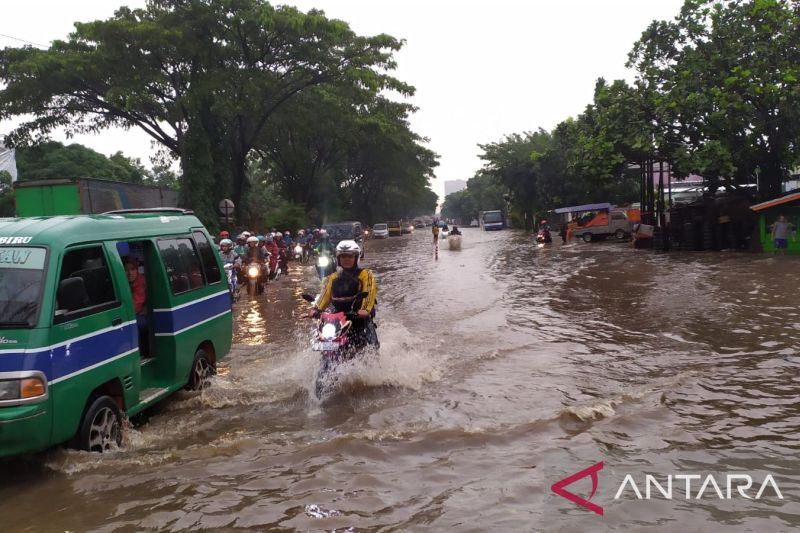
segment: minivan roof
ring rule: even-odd
[[[345,225],[360,224],[360,222],[356,221],[343,221],[341,222],[334,222],[325,224],[322,226],[326,228],[329,227],[334,226]]]
[[[124,240],[186,233],[203,226],[198,218],[176,210],[169,212],[104,214],[100,215],[84,215],[41,217],[9,218],[0,219],[0,245],[8,243],[3,237],[26,237],[25,244],[45,245],[62,248],[74,244],[104,240]]]

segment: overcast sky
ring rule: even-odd
[[[433,189],[442,197],[444,180],[468,179],[481,167],[478,144],[497,141],[507,134],[544,128],[550,130],[562,120],[580,113],[591,100],[596,78],[633,80],[633,74],[624,67],[631,46],[653,19],[673,19],[684,0],[497,0],[491,1],[413,0],[296,0],[288,3],[305,10],[316,8],[324,10],[329,17],[346,20],[357,33],[367,35],[386,33],[408,41],[396,58],[399,66],[394,75],[418,89],[411,102],[420,109],[410,121],[415,132],[430,139],[429,147],[441,156]],[[111,17],[117,5],[143,6],[145,1],[85,0],[26,0],[6,9],[0,23],[0,47],[23,45],[10,36],[43,45],[67,36],[76,20],[84,21]],[[120,150],[147,163],[154,150],[146,134],[133,130],[123,130],[72,139],[107,155]],[[14,124],[0,121],[0,134],[7,132]],[[64,135],[53,135],[57,140],[65,140]]]

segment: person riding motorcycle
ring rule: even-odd
[[[234,265],[234,269],[238,272],[242,265],[242,261],[237,252],[233,248],[233,243],[230,239],[226,238],[220,241],[220,247],[219,254],[222,261],[223,265],[230,264]]]
[[[335,248],[330,239],[326,230],[322,229],[319,233],[319,237],[316,244],[315,248],[315,252],[319,255],[326,252],[333,255],[335,251]]]
[[[246,263],[258,262],[263,263],[267,258],[267,251],[262,247],[258,246],[259,242],[258,238],[254,236],[250,236],[247,240],[247,248],[244,255]]]
[[[324,287],[317,303],[308,314],[309,317],[317,316],[320,310],[324,310],[331,304],[337,312],[353,312],[353,304],[357,299],[360,293],[367,293],[357,308],[357,318],[352,319],[351,333],[355,346],[366,344],[380,347],[374,322],[377,287],[374,275],[371,270],[359,267],[358,262],[361,250],[358,244],[352,240],[343,240],[336,247],[336,256],[339,270],[331,274],[326,278]]]
[[[287,247],[291,247],[293,243],[293,240],[290,232],[288,230],[284,232],[283,236],[283,240]]]
[[[284,273],[288,275],[288,254],[289,254],[286,243],[284,242],[282,234],[276,232],[274,235],[274,241],[277,246],[279,251],[278,256],[281,268]]]
[[[239,234],[236,240],[236,244],[233,249],[237,254],[237,255],[241,256],[245,254],[247,249],[246,238],[243,234]]]

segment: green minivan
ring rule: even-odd
[[[122,443],[122,416],[133,416],[180,388],[200,389],[214,371],[217,361],[230,351],[232,334],[231,299],[220,259],[204,226],[190,211],[177,209],[146,209],[110,212],[102,215],[0,219],[0,457],[38,451],[63,442],[84,450],[103,452]]]

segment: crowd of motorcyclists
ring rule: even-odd
[[[298,230],[293,237],[289,230],[281,233],[273,229],[263,234],[255,234],[249,231],[244,231],[235,236],[235,243],[228,231],[222,231],[219,236],[219,253],[226,270],[231,270],[240,286],[251,278],[255,278],[258,293],[262,292],[266,283],[288,273],[288,261],[295,260],[306,263],[310,258],[325,254],[332,257],[335,250],[325,229],[310,228]],[[230,280],[232,293],[234,290],[234,280]]]

